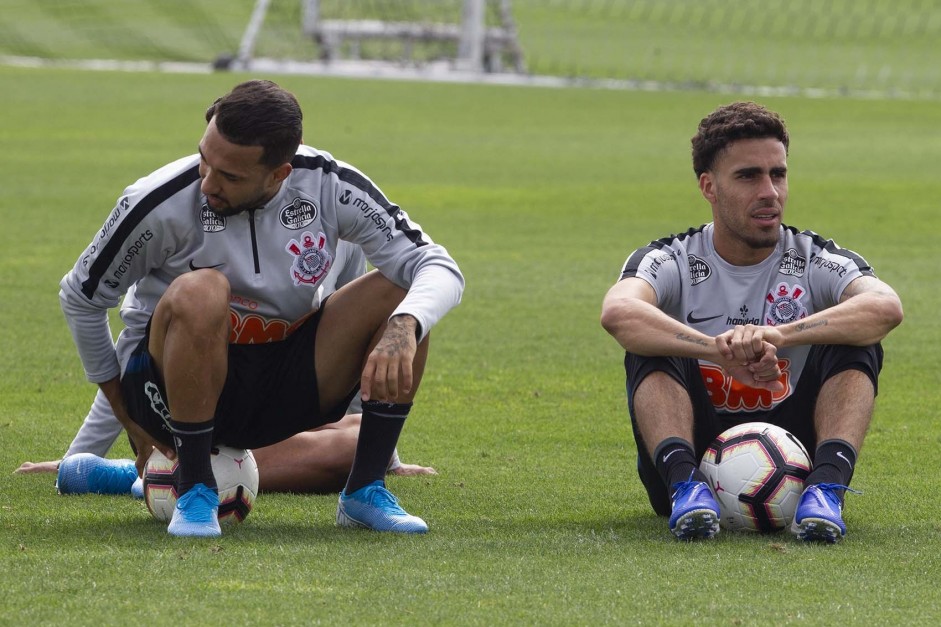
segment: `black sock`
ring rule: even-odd
[[[826,483],[848,486],[852,478],[857,458],[857,453],[853,446],[844,440],[836,439],[831,439],[820,443],[817,447],[814,457],[813,469],[805,481],[805,485],[812,485]],[[838,490],[841,500],[844,491]]]
[[[706,481],[706,477],[701,472],[697,463],[693,446],[687,441],[681,438],[673,437],[662,441],[657,447],[654,453],[654,459],[657,470],[672,496],[674,484],[687,481],[691,479],[695,481]]]
[[[344,492],[349,494],[377,480],[384,480],[385,474],[407,416],[413,403],[390,404],[367,400],[363,405],[362,420],[353,465]]]
[[[199,423],[188,423],[180,422],[170,419],[170,425],[174,440],[178,461],[177,492],[180,497],[198,483],[202,483],[214,490],[217,486],[211,464],[211,455],[214,424],[214,419]]]

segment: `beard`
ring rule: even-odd
[[[209,198],[206,196],[206,204],[215,215],[222,217],[229,217],[237,215],[244,212],[259,208],[268,202],[274,194],[262,193],[256,197],[248,201],[233,205],[224,200],[214,196],[214,198],[225,204],[219,207],[215,207],[209,202]]]

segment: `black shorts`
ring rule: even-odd
[[[230,344],[228,351],[228,372],[222,392],[217,403],[213,442],[239,448],[258,448],[279,442],[297,433],[340,420],[357,389],[352,388],[346,401],[321,416],[319,409],[318,381],[315,366],[315,338],[323,307],[318,312],[305,320],[282,341],[260,344]],[[135,349],[122,376],[122,389],[131,418],[157,440],[173,446],[169,424],[170,415],[164,383],[155,368],[148,350],[150,329],[148,324],[147,333]]]
[[[716,437],[730,427],[747,422],[765,422],[785,428],[802,442],[813,460],[817,443],[813,418],[818,394],[825,381],[845,370],[858,370],[868,375],[878,394],[878,376],[882,368],[883,350],[879,343],[867,346],[819,345],[812,347],[795,391],[787,398],[769,411],[720,414],[716,412],[702,378],[697,359],[684,358],[643,357],[627,353],[625,357],[628,405],[637,451],[638,472],[655,511],[661,515],[669,515],[671,511],[669,491],[659,474],[638,429],[634,407],[634,394],[639,384],[652,372],[661,371],[669,375],[688,391],[694,414],[694,447],[697,460],[701,460],[706,450]]]

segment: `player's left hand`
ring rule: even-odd
[[[418,321],[410,315],[398,315],[390,319],[382,336],[367,358],[361,378],[361,396],[363,401],[372,400],[389,403],[406,402],[410,400],[413,388],[413,363],[417,350],[416,330]]]

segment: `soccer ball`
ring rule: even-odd
[[[811,469],[811,462],[806,450],[797,438],[782,428],[767,423],[751,422],[730,428],[717,437],[707,450],[700,466],[719,502],[721,511],[720,524],[724,529],[767,532],[778,531],[790,526],[803,488],[803,483]]]
[[[219,506],[218,515],[220,523],[240,522],[246,518],[252,509],[258,491],[259,477],[257,464],[250,450],[221,446],[212,450],[211,462],[219,493]],[[144,499],[148,509],[157,520],[169,522],[177,502],[176,481],[178,464],[176,460],[170,460],[159,451],[155,449],[146,463],[143,479]]]

